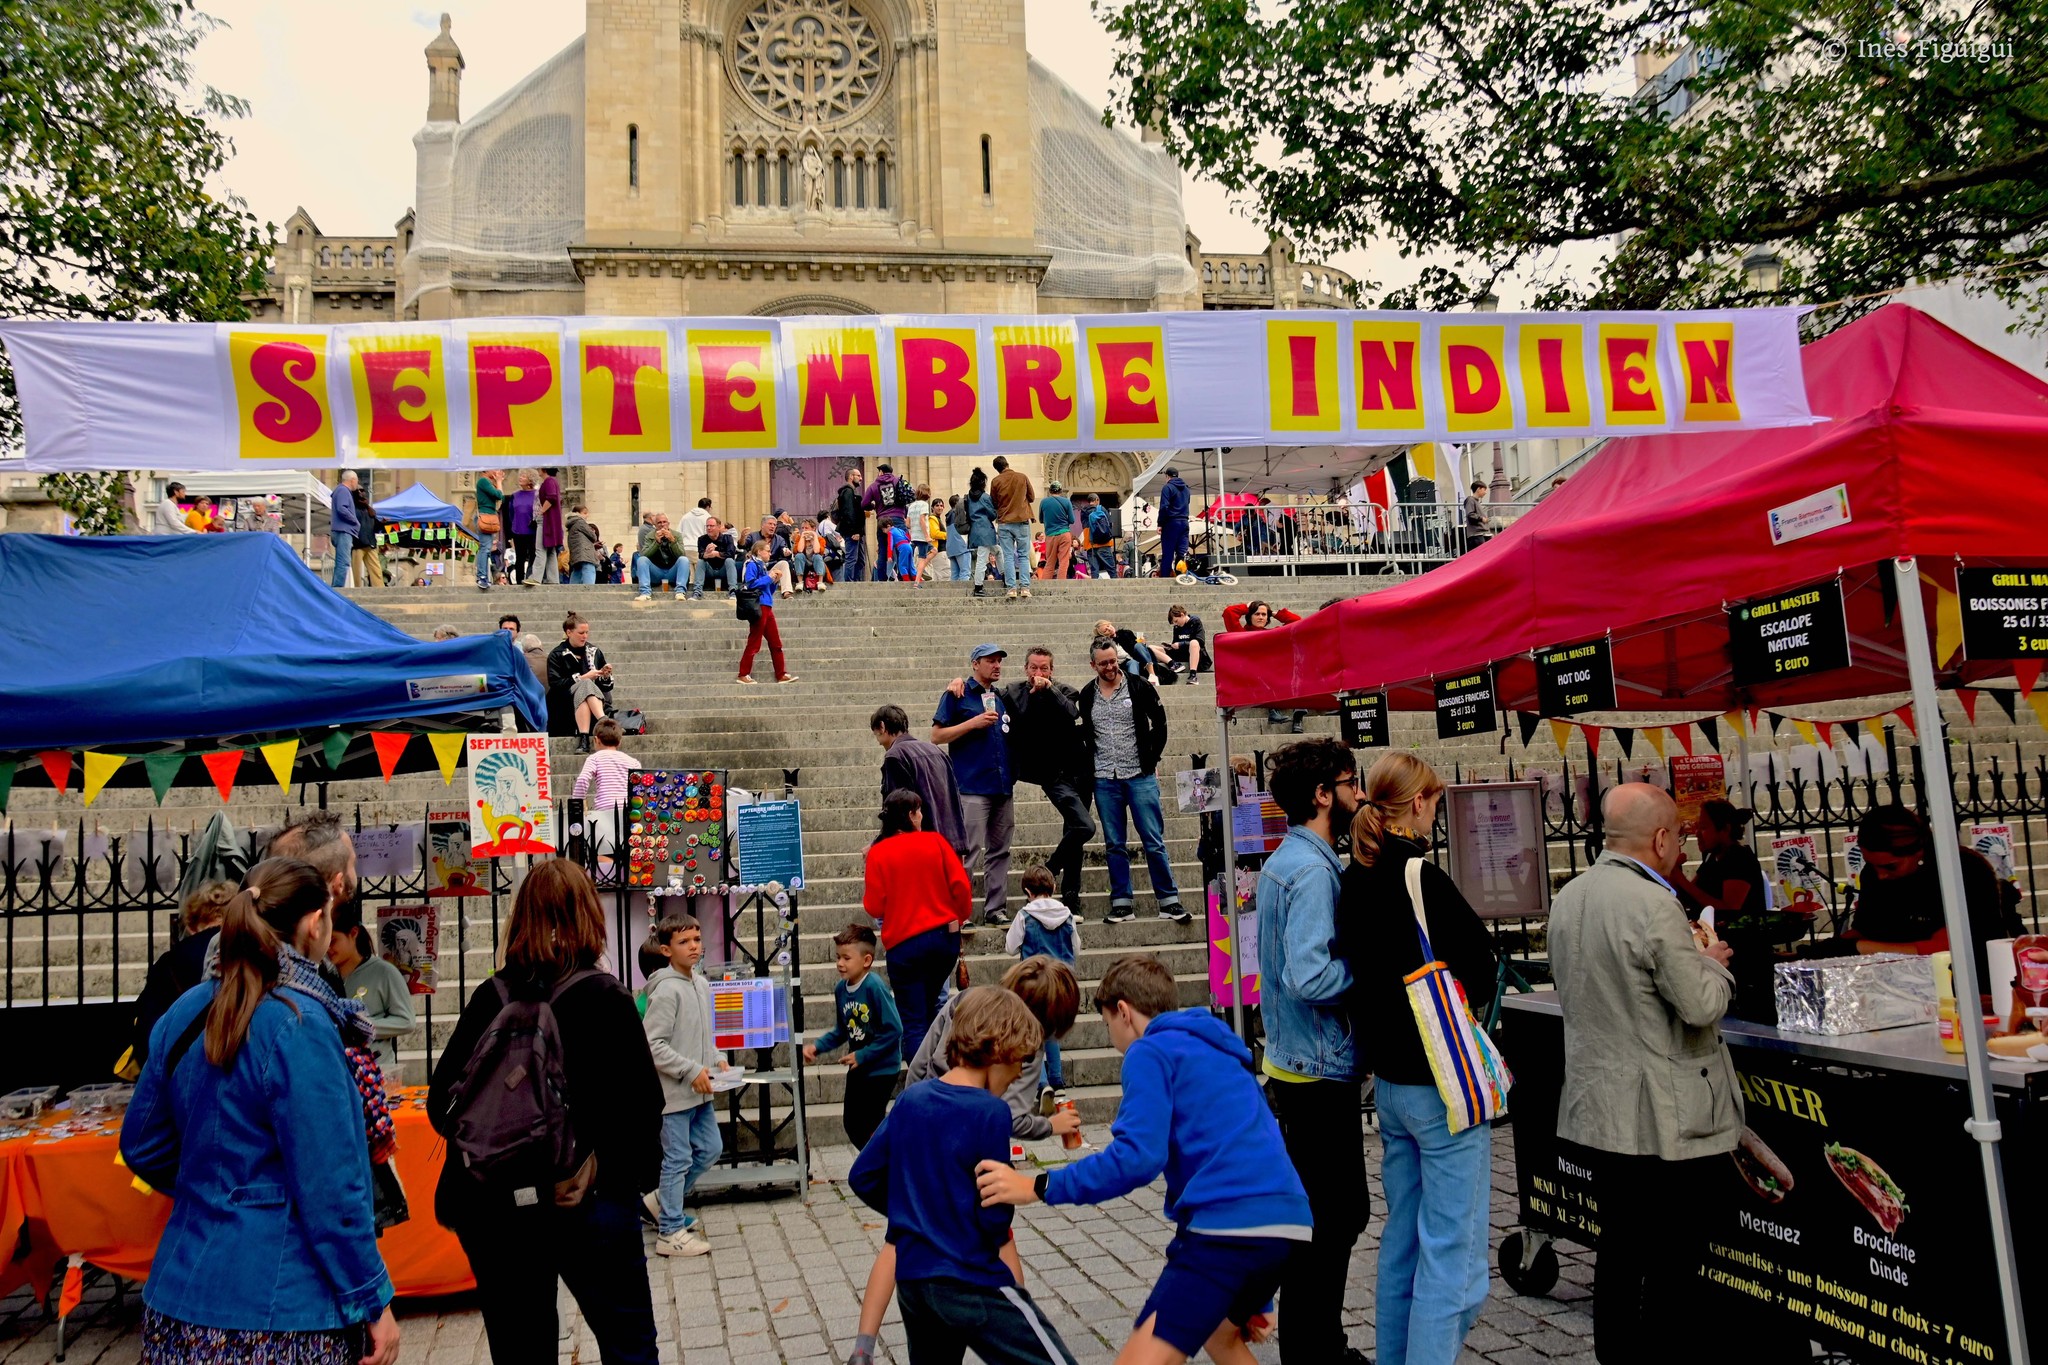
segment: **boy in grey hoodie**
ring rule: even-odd
[[[647,979],[647,1007],[642,1024],[663,1085],[665,1102],[661,1138],[663,1152],[659,1188],[644,1199],[657,1221],[656,1253],[666,1256],[694,1256],[708,1253],[710,1244],[693,1230],[697,1220],[684,1212],[685,1199],[699,1177],[715,1162],[723,1149],[712,1088],[713,1072],[726,1070],[725,1057],[714,1047],[710,985],[693,970],[704,952],[701,926],[690,914],[666,914],[653,928],[648,946],[668,962]]]

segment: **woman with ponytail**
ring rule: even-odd
[[[394,1291],[375,1242],[370,1158],[363,1139],[365,1107],[343,1049],[367,1046],[374,1031],[365,1017],[332,994],[313,965],[325,955],[332,930],[330,881],[308,862],[274,857],[253,867],[223,913],[216,974],[181,997],[159,1021],[121,1135],[121,1156],[137,1176],[175,1199],[144,1293],[142,1360],[148,1365],[176,1365],[264,1359],[300,1365],[392,1365],[398,1354],[399,1330],[390,1309]]]
[[[1491,1129],[1481,1123],[1453,1135],[1406,992],[1405,979],[1426,964],[1417,919],[1424,919],[1432,957],[1448,966],[1469,999],[1483,1010],[1494,988],[1496,964],[1488,932],[1453,881],[1427,857],[1444,783],[1428,765],[1410,753],[1387,753],[1367,772],[1351,827],[1353,863],[1343,872],[1338,920],[1356,976],[1353,1004],[1357,1033],[1371,1056],[1382,1137],[1385,1218],[1377,1275],[1376,1358],[1382,1365],[1451,1365],[1479,1315],[1487,1294]],[[1422,906],[1412,904],[1407,886],[1408,865],[1420,859]]]

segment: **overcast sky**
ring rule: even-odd
[[[439,10],[394,0],[209,0],[203,7],[225,25],[206,39],[198,54],[198,79],[249,101],[251,117],[229,127],[237,152],[225,175],[227,185],[246,199],[260,220],[281,224],[301,205],[327,234],[387,235],[414,199],[413,135],[425,120],[427,85],[423,48],[438,29]],[[466,114],[477,112],[583,32],[586,6],[576,0],[489,0],[453,8],[453,30],[466,59],[461,103]],[[1113,60],[1111,41],[1084,0],[1029,0],[1031,51],[1098,108],[1107,103]],[[1262,251],[1267,237],[1251,220],[1235,212],[1221,188],[1188,178],[1184,190],[1185,212],[1206,251]],[[1413,268],[1389,249],[1338,258],[1329,263],[1387,284],[1407,281]]]

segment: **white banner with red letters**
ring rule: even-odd
[[[0,324],[22,402],[29,469],[460,468],[896,452],[947,455],[1259,445],[1374,445],[1779,427],[1808,423],[1795,308],[1664,313],[1450,314],[1331,311],[1018,316],[511,318],[324,326],[16,321]]]

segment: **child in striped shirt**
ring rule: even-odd
[[[593,726],[591,733],[597,747],[586,761],[573,786],[572,798],[585,801],[588,811],[621,810],[626,804],[629,780],[628,773],[641,767],[640,762],[620,749],[624,732],[617,720],[607,716]]]

